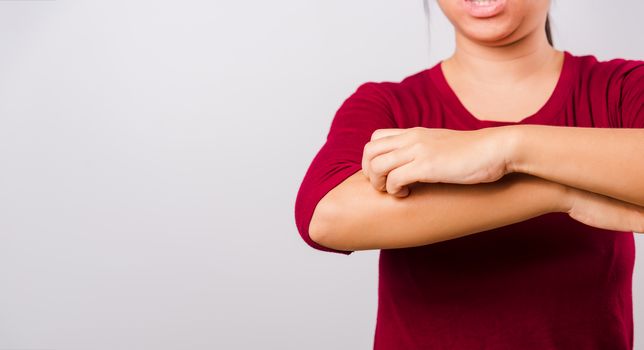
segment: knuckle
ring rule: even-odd
[[[363,153],[366,154],[367,154],[372,147],[372,145],[373,145],[371,141],[370,141],[366,143],[365,144],[363,148]]]
[[[380,159],[376,158],[371,161],[370,168],[373,174],[376,175],[381,175],[384,171],[384,167],[383,163]]]
[[[419,142],[414,142],[410,147],[411,151],[415,153],[416,154],[420,153],[423,149],[424,148],[422,144]]]

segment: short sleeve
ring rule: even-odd
[[[377,129],[388,128],[395,128],[396,124],[389,106],[387,95],[381,83],[375,82],[366,82],[361,85],[344,101],[336,112],[329,129],[325,142],[314,157],[305,174],[297,194],[295,204],[295,222],[300,235],[309,246],[319,250],[350,255],[353,251],[339,250],[320,245],[311,239],[309,233],[309,227],[312,216],[319,201],[332,189],[349,177],[362,169],[361,165],[363,152],[365,144],[370,141],[372,133]]]
[[[644,61],[629,61],[628,69],[626,69],[622,76],[621,83],[620,106],[621,123],[623,128],[644,128]]]

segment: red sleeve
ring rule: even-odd
[[[623,128],[644,128],[644,61],[629,61],[628,69],[623,73],[621,81],[621,93],[620,104],[621,122]]]
[[[315,208],[318,203],[330,190],[361,169],[362,156],[365,144],[370,141],[372,133],[377,129],[397,127],[381,83],[367,82],[359,86],[340,106],[333,119],[325,142],[312,161],[301,183],[295,202],[295,217],[296,225],[300,235],[309,246],[319,250],[350,255],[353,251],[338,250],[321,245],[310,239],[308,227]]]

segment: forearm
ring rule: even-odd
[[[386,249],[419,246],[455,238],[515,223],[550,212],[567,211],[570,204],[565,186],[525,174],[510,174],[496,182],[467,185],[440,183],[415,183],[410,186],[411,194],[403,199],[374,189],[367,178],[359,171],[329,192],[318,205],[316,216],[320,226],[314,241],[332,248],[348,250]]]
[[[590,128],[535,125],[514,125],[505,130],[512,132],[513,141],[508,162],[508,171],[521,172],[580,189],[601,194],[644,207],[644,133],[644,129]]]

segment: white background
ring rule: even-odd
[[[432,0],[431,41],[428,36],[421,0],[279,1],[58,0],[54,1],[0,1],[0,349],[342,349],[369,349],[372,345],[376,313],[377,251],[357,252],[348,257],[309,249],[296,232],[293,211],[295,195],[306,168],[325,139],[331,119],[342,101],[362,82],[400,79],[429,67],[453,51],[453,30]],[[566,0],[553,2],[552,15],[555,46],[579,54],[594,54],[601,59],[617,57],[643,59],[641,1]],[[642,261],[638,258],[634,280],[636,349],[644,349]],[[643,238],[636,237],[640,252]]]

